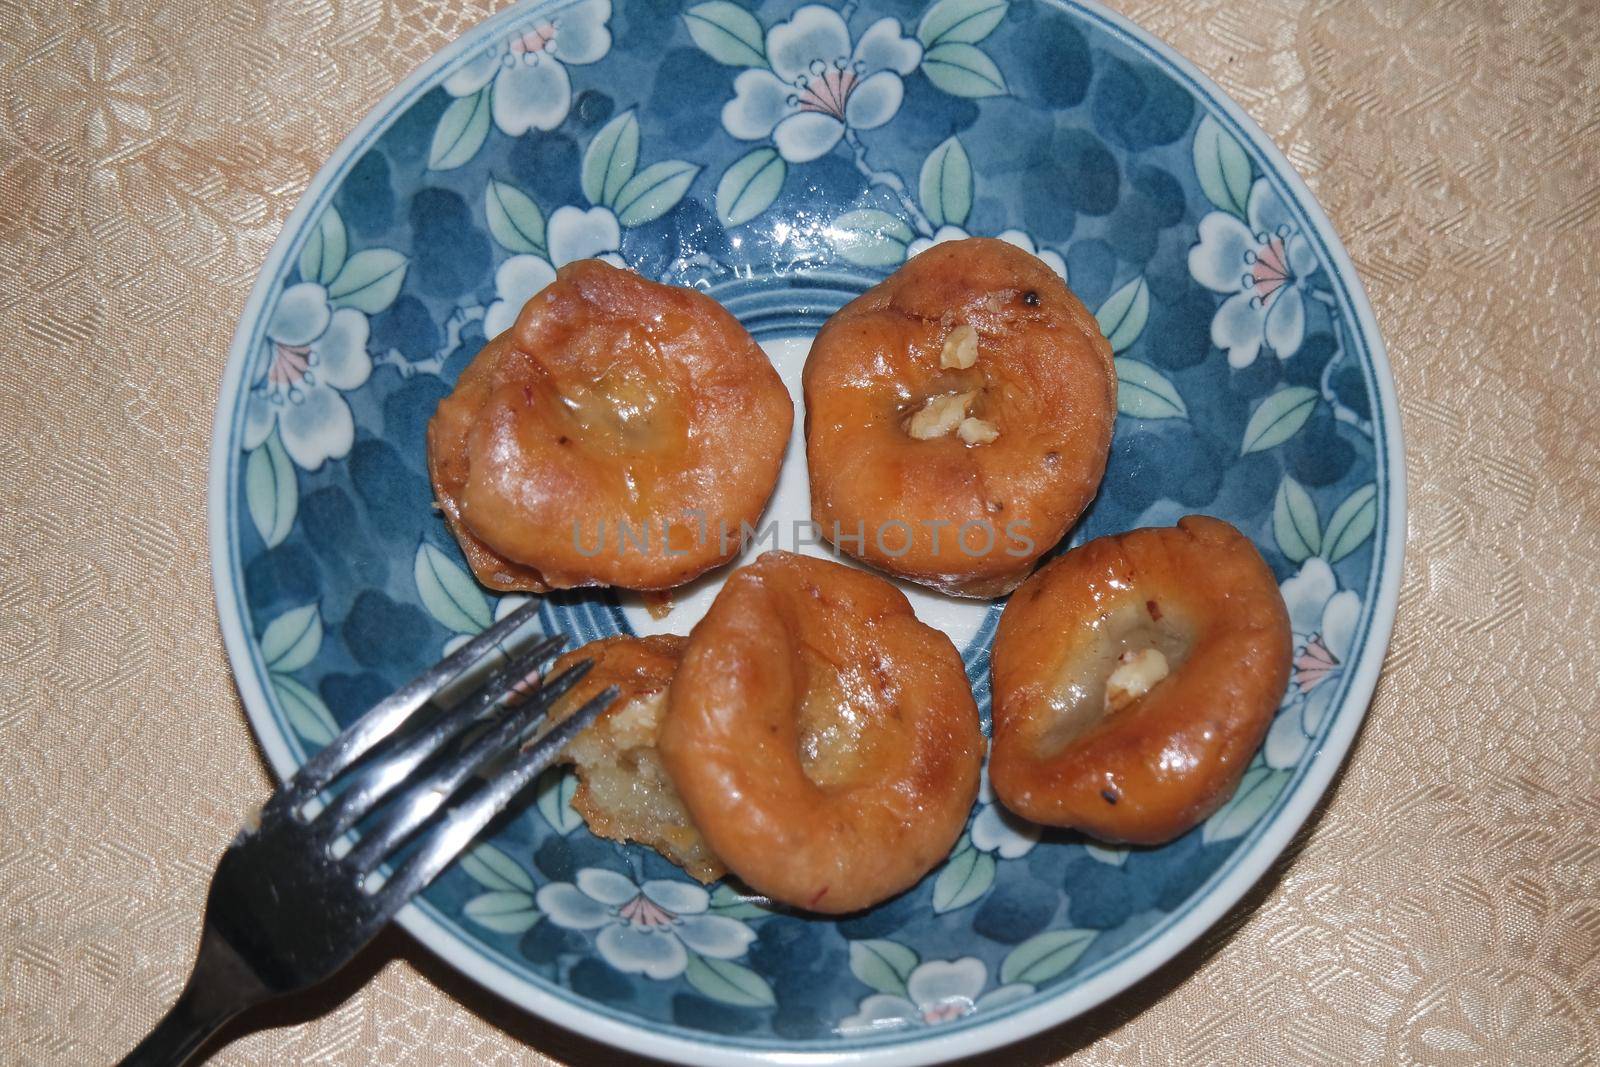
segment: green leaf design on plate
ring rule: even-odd
[[[716,210],[719,220],[726,226],[740,225],[764,212],[776,199],[786,178],[787,166],[779,153],[771,147],[763,147],[750,152],[729,166],[720,178],[715,195]]]
[[[264,630],[259,643],[261,656],[268,670],[281,673],[291,673],[309,664],[315,657],[322,643],[323,631],[317,604],[311,603],[278,616]]]
[[[936,87],[948,94],[966,98],[981,98],[1005,95],[1008,91],[1004,78],[999,69],[986,53],[970,44],[958,42],[939,43],[928,49],[923,58],[921,68]]]
[[[723,1003],[745,1007],[772,1007],[776,1002],[773,991],[764,978],[749,968],[731,961],[705,957],[689,952],[685,977],[690,985],[705,996]]]
[[[636,174],[623,185],[616,197],[615,209],[620,225],[627,227],[638,226],[657,219],[669,211],[681,201],[701,168],[688,162],[674,160],[654,164]]]
[[[1241,447],[1241,455],[1273,448],[1285,442],[1303,427],[1319,399],[1316,390],[1298,385],[1281,389],[1267,397],[1250,417],[1245,430]]]
[[[1329,563],[1336,563],[1355,551],[1374,533],[1377,513],[1376,484],[1369,483],[1356,489],[1336,508],[1329,521],[1322,545],[1322,552]]]
[[[1131,417],[1156,420],[1187,417],[1187,408],[1172,382],[1153,366],[1127,358],[1115,358],[1114,364],[1118,380],[1118,412]]]
[[[510,184],[491,179],[485,191],[485,211],[490,232],[498,243],[509,251],[520,254],[546,255],[545,219],[539,207],[529,196]]]
[[[934,228],[944,225],[961,226],[966,222],[973,202],[973,173],[969,157],[957,138],[952,136],[935,148],[925,160],[920,172],[919,193],[923,209]]]
[[[709,909],[713,913],[724,917],[742,920],[763,917],[772,914],[771,910],[738,892],[725,883],[720,883],[711,891]]]
[[[1251,828],[1275,801],[1287,783],[1291,773],[1290,769],[1274,770],[1264,765],[1256,765],[1246,771],[1237,790],[1231,799],[1203,824],[1202,841],[1206,844],[1217,843],[1239,837]]]
[[[764,31],[758,20],[746,10],[724,0],[712,0],[691,7],[684,13],[683,18],[691,37],[699,48],[712,58],[725,65],[745,67],[768,67],[764,44]]]
[[[1132,345],[1142,333],[1147,321],[1149,309],[1149,290],[1142,275],[1125,284],[1107,298],[1096,315],[1098,325],[1115,353],[1120,353]]]
[[[491,122],[490,94],[492,90],[492,82],[472,95],[455,99],[444,111],[435,130],[429,151],[429,169],[439,171],[453,169],[471,160],[482,146],[488,134]]]
[[[336,278],[328,285],[328,296],[334,307],[353,308],[369,315],[377,314],[390,306],[400,291],[408,266],[407,259],[397,251],[385,248],[361,251],[348,259]]]
[[[592,204],[610,207],[623,187],[633,175],[638,161],[640,142],[640,130],[633,110],[629,109],[611,120],[596,134],[585,153],[581,175],[582,190]]]
[[[849,966],[852,973],[867,986],[881,993],[907,997],[906,981],[919,962],[919,956],[913,949],[893,941],[881,939],[869,939],[849,942]]]
[[[295,467],[283,447],[278,432],[274,430],[263,445],[248,454],[245,472],[245,491],[247,507],[253,524],[268,548],[277,547],[291,531],[298,510],[298,488]]]
[[[992,885],[995,874],[995,861],[991,855],[973,848],[964,836],[960,845],[935,880],[933,895],[934,912],[942,914],[969,905],[981,897]]]
[[[1193,141],[1193,157],[1198,179],[1203,192],[1214,205],[1242,219],[1246,218],[1249,194],[1252,183],[1252,167],[1249,157],[1239,143],[1208,114],[1201,120]]]
[[[438,622],[457,633],[475,634],[487,628],[492,622],[492,611],[488,600],[475,581],[466,571],[437,548],[425,542],[419,546],[414,562],[414,578],[424,606]]]
[[[1120,867],[1125,864],[1129,853],[1126,848],[1118,848],[1087,844],[1085,848],[1087,854],[1094,860],[1111,866]]]
[[[861,209],[843,214],[835,219],[828,232],[838,254],[852,263],[866,267],[881,267],[895,265],[904,260],[907,246],[915,236],[910,226],[900,218],[878,209]]]
[[[1009,6],[1006,0],[939,0],[928,8],[918,25],[917,36],[926,49],[946,42],[974,44],[990,35],[1003,19]]]
[[[460,864],[465,874],[487,889],[499,891],[521,891],[530,894],[534,892],[535,884],[530,874],[508,854],[492,844],[484,843],[472,848],[461,857]]]
[[[509,934],[523,934],[540,920],[541,914],[534,905],[534,899],[529,893],[517,891],[492,891],[470,898],[463,907],[464,915],[479,925],[498,932]]]
[[[536,784],[536,806],[547,823],[561,834],[567,834],[582,824],[582,817],[570,806],[578,785],[577,777],[567,767],[559,765],[548,768],[540,774]]]
[[[1050,930],[1033,937],[1016,946],[1001,962],[999,974],[1003,983],[1025,982],[1037,986],[1065,971],[1072,966],[1097,936],[1097,931],[1086,929]]]
[[[336,209],[330,205],[318,220],[301,250],[298,261],[299,271],[302,280],[327,285],[338,273],[345,261],[348,249],[347,233],[342,218]]]
[[[319,747],[331,742],[340,730],[326,706],[317,694],[295,679],[283,673],[269,673],[270,682],[292,728],[309,742]]]
[[[1294,563],[1300,563],[1320,551],[1322,539],[1316,507],[1308,492],[1293,478],[1285,475],[1280,483],[1274,502],[1273,519],[1274,536],[1281,552]]]

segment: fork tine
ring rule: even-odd
[[[538,614],[540,600],[534,599],[476,636],[462,647],[376,705],[309,760],[278,794],[288,802],[297,803],[319,792],[338,774],[396,729],[411,715],[436,695],[440,689]],[[557,640],[564,644],[566,638],[557,636],[545,640]]]
[[[408,787],[408,795],[397,800],[347,855],[347,862],[353,869],[365,873],[374,867],[421,826],[479,769],[530,734],[553,704],[592,669],[593,662],[585,659],[549,679],[527,699],[513,706],[507,714],[438,769]]]
[[[420,848],[377,892],[382,912],[391,914],[428,885],[444,868],[458,856],[496,815],[541,772],[552,764],[569,742],[592,722],[618,696],[618,688],[612,685],[585,703],[574,714],[552,727],[480,791],[448,813],[440,826],[431,832]]]
[[[441,747],[481,719],[516,685],[527,678],[558,650],[563,640],[546,638],[498,669],[457,706],[431,723],[396,749],[357,771],[346,787],[315,820],[317,828],[331,838],[341,835],[358,821]]]

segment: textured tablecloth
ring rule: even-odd
[[[1329,801],[1248,899],[1200,943],[1107,1007],[1017,1047],[1004,1063],[1593,1063],[1600,1059],[1600,718],[1595,692],[1600,556],[1600,13],[1593,4],[1357,0],[1312,5],[1148,0],[1116,5],[1214,76],[1279,143],[1325,205],[1367,284],[1395,368],[1407,446],[1409,537],[1398,627],[1369,720]],[[0,1063],[105,1063],[133,1042],[179,990],[191,959],[210,864],[269,782],[240,710],[215,623],[205,529],[208,434],[226,350],[249,286],[292,205],[339,140],[399,77],[490,9],[453,0],[295,0],[262,8],[241,0],[0,1],[0,736]],[[617,1062],[614,1054],[506,1007],[393,931],[331,990],[291,1004],[217,1056],[217,1063],[473,1064]]]

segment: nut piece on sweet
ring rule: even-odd
[[[969,324],[963,324],[955,328],[947,337],[941,353],[941,367],[948,369],[968,369],[976,363],[978,352],[978,336],[976,330]]]
[[[1125,651],[1117,658],[1118,665],[1107,678],[1105,703],[1107,711],[1119,711],[1144,695],[1170,673],[1167,659],[1157,648],[1146,648],[1136,651]]]
[[[985,420],[973,417],[969,417],[962,420],[957,429],[957,434],[967,445],[974,445],[991,443],[999,438],[999,431],[992,423]]]
[[[964,418],[967,405],[972,401],[973,393],[932,397],[909,419],[906,432],[913,438],[919,440],[930,440],[947,435],[958,427]]]

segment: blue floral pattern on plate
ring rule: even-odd
[[[1362,297],[1321,217],[1278,156],[1180,62],[1099,11],[1075,5],[984,0],[704,3],[677,8],[644,0],[561,0],[514,9],[484,24],[396,92],[322,173],[276,249],[241,328],[219,412],[214,545],[224,629],[254,725],[283,772],[398,683],[523,600],[483,592],[431,507],[423,440],[426,421],[463,366],[565,262],[594,256],[718,296],[762,339],[808,334],[845,301],[931,243],[989,233],[1040,255],[1094,310],[1117,355],[1120,416],[1104,486],[1071,542],[1202,511],[1229,519],[1254,538],[1279,576],[1295,629],[1294,677],[1266,741],[1235,797],[1200,828],[1162,849],[1114,849],[1019,821],[1000,808],[986,785],[953,855],[911,892],[858,915],[826,920],[770,908],[728,883],[703,889],[652,852],[594,839],[570,807],[572,775],[547,772],[530,807],[444,875],[409,921],[459,966],[518,1000],[612,1040],[650,1032],[664,1055],[726,1057],[765,1051],[875,1051],[902,1061],[930,1056],[917,1037],[970,1032],[969,1051],[1014,1038],[1102,997],[1160,962],[1249,884],[1316,799],[1360,719],[1392,614],[1401,485],[1388,373]],[[539,622],[582,640],[629,629],[615,596],[591,591],[544,597]],[[985,718],[991,611],[964,655]]]

